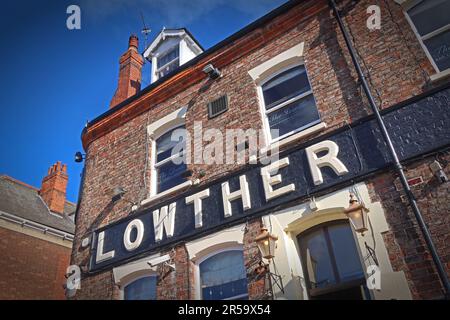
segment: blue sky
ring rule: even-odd
[[[2,46],[0,53],[0,174],[5,174],[38,187],[49,166],[59,160],[68,165],[69,181],[67,199],[76,202],[82,165],[73,161],[74,152],[82,149],[80,137],[81,131],[87,120],[91,120],[107,110],[117,84],[119,56],[126,50],[129,34],[134,33],[140,37],[141,52],[144,47],[144,40],[140,33],[142,28],[141,11],[151,31],[149,41],[163,28],[186,27],[206,49],[210,47],[282,4],[287,0],[111,0],[83,0],[77,1],[51,0],[29,1],[18,0],[2,3],[0,26],[0,39]],[[81,7],[81,30],[67,30],[66,25],[66,9],[71,3]],[[146,64],[143,73],[143,87],[150,83],[150,65]]]

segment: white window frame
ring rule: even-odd
[[[194,267],[195,281],[195,287],[196,291],[195,295],[197,300],[203,300],[202,293],[202,287],[200,269],[200,264],[206,260],[216,255],[224,252],[233,251],[239,251],[243,253],[244,249],[242,245],[238,245],[236,246],[230,246],[220,249],[214,251],[204,255],[195,261]],[[239,295],[229,298],[223,300],[230,300],[237,299],[249,296],[247,288],[247,294]],[[245,261],[244,266],[245,268]]]
[[[192,185],[192,181],[190,179],[172,188],[159,193],[157,191],[157,174],[155,166],[156,162],[156,140],[165,133],[175,128],[185,124],[185,118],[187,107],[183,107],[171,113],[147,126],[147,133],[150,139],[149,143],[150,153],[149,151],[150,175],[150,185],[148,198],[142,201],[140,205],[145,205],[174,192]],[[161,165],[162,161],[157,164]]]
[[[157,192],[157,186],[158,168],[177,158],[186,154],[186,150],[185,149],[180,153],[173,155],[170,156],[162,161],[156,162],[157,158],[157,140],[163,135],[177,128],[184,126],[184,124],[175,124],[170,127],[165,131],[156,136],[152,144],[152,152],[151,159],[153,159],[151,168],[152,168],[151,176],[153,181],[152,180],[152,184],[154,187],[155,195],[163,193],[174,188],[174,187],[167,190],[161,192]]]
[[[266,77],[265,79],[258,84],[257,88],[259,101],[260,101],[260,108],[261,112],[262,112],[267,141],[271,144],[280,141],[293,135],[299,132],[309,128],[322,122],[319,112],[318,112],[316,100],[312,89],[306,67],[303,63],[295,63],[297,64],[292,64],[280,69]],[[298,128],[276,138],[273,138],[270,132],[270,125],[268,117],[269,114],[275,111],[277,111],[286,107],[290,104],[304,98],[312,94],[316,108],[319,115],[319,119],[308,124]],[[305,69],[305,73],[310,86],[310,90],[292,98],[285,101],[274,107],[269,110],[266,109],[264,97],[263,92],[263,86],[275,77],[284,72],[288,70],[302,65]]]
[[[180,51],[179,44],[175,45],[170,48],[159,54],[158,57],[156,57],[157,68],[155,72],[157,75],[158,79],[161,78],[160,73],[163,69],[177,61],[178,61],[178,65],[180,66]],[[159,58],[176,49],[177,49],[178,49],[178,57],[168,62],[164,65],[163,66],[159,66]]]
[[[277,150],[281,147],[292,142],[327,128],[326,123],[319,121],[314,125],[299,128],[288,134],[286,134],[273,140],[270,131],[270,126],[268,122],[262,91],[262,85],[278,74],[297,65],[305,65],[304,56],[304,42],[302,42],[268,60],[248,71],[248,73],[254,81],[256,85],[257,97],[258,97],[264,132],[264,145],[263,150]],[[296,101],[294,97],[290,102]],[[311,86],[308,74],[307,74],[310,85]],[[321,118],[319,112],[319,120]],[[286,101],[285,103],[290,103]]]
[[[431,76],[431,80],[436,80],[444,76],[450,75],[450,67],[444,70],[440,70],[434,60],[428,49],[424,43],[424,41],[430,38],[446,31],[450,30],[450,23],[446,25],[423,36],[420,35],[414,23],[407,12],[413,7],[421,2],[421,0],[408,0],[401,3],[403,7],[403,12],[414,33],[426,55],[436,72],[437,73]]]

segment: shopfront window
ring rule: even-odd
[[[246,270],[244,264],[243,254],[241,250],[233,250],[219,253],[201,262],[199,266],[200,272],[201,288],[202,298],[205,300],[221,300],[248,299]]]
[[[352,229],[347,221],[317,227],[309,230],[299,235],[298,240],[300,245],[302,264],[305,271],[308,284],[308,289],[311,299],[362,299],[364,295],[364,289],[363,285],[365,281],[364,273]]]
[[[124,287],[124,300],[156,300],[156,291],[157,285],[156,287],[157,277],[155,276],[146,276],[133,281]]]

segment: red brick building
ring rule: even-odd
[[[79,265],[83,271],[80,289],[74,299],[322,299],[339,298],[362,299],[441,299],[444,295],[444,289],[420,229],[396,174],[336,20],[327,1],[304,0],[287,3],[205,51],[186,29],[164,29],[140,55],[136,36],[131,37],[128,49],[121,58],[118,87],[109,110],[89,123],[83,132],[82,139],[86,154],[84,176],[71,263]],[[375,9],[368,10],[372,1],[338,1],[341,16],[348,31],[359,62],[384,119],[446,273],[450,270],[448,155],[449,137],[449,92],[448,17],[449,1],[376,1],[380,14],[380,28],[369,28],[368,21]],[[270,260],[263,258],[255,240],[263,226],[278,239]],[[369,221],[360,231],[349,217],[349,195],[364,205]],[[226,139],[215,141],[221,132],[224,138],[230,129],[252,130],[241,143],[226,149]],[[141,90],[141,69],[145,59],[152,64],[152,84]],[[244,161],[222,161],[220,149],[233,151],[243,149]],[[191,143],[202,129],[203,145]],[[181,140],[186,148],[175,152],[174,141]],[[268,164],[266,153],[279,159]],[[181,164],[173,161],[180,158],[192,160]],[[257,137],[256,156],[251,142]]]
[[[74,231],[75,227],[74,222],[75,204],[66,200],[66,188],[68,179],[66,166],[58,162],[48,169],[48,175],[44,177],[41,188],[39,189],[7,176],[0,176],[0,299],[14,300],[19,299],[34,300],[53,299],[65,299],[65,292],[64,287],[66,270],[69,265]]]

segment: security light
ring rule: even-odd
[[[221,72],[211,64],[208,64],[203,68],[203,72],[207,74],[210,78],[211,79],[215,79],[221,76]]]
[[[444,183],[448,181],[449,180],[442,167],[440,163],[439,162],[435,160],[434,162],[429,165],[430,169],[439,181],[439,182]]]
[[[114,202],[122,198],[122,197],[126,192],[127,191],[123,188],[121,187],[115,187],[112,192],[112,201]]]
[[[85,160],[85,154],[82,154],[82,153],[78,151],[78,152],[75,153],[75,162],[79,163],[83,161],[84,158]]]

